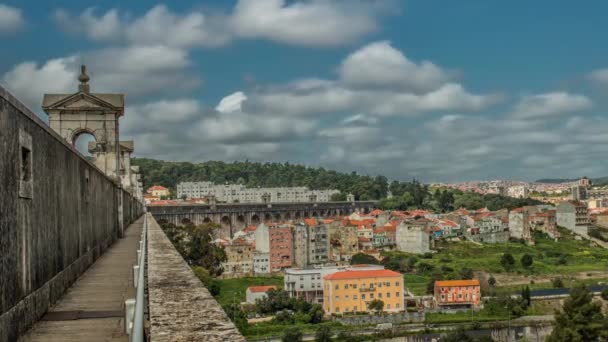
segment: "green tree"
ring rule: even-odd
[[[488,284],[493,287],[494,286],[495,286],[497,281],[496,281],[495,277],[491,275],[488,279]]]
[[[513,256],[509,253],[504,253],[501,258],[500,262],[504,269],[508,271],[512,270],[512,269],[515,264],[515,260]]]
[[[608,300],[608,288],[604,288],[601,293],[601,298],[605,300]]]
[[[382,312],[384,308],[384,303],[382,300],[378,299],[373,299],[368,305],[368,309],[376,312],[376,314],[378,314]]]
[[[320,325],[315,334],[315,341],[320,342],[330,342],[333,334],[330,327],[326,325]]]
[[[241,308],[239,304],[234,303],[224,307],[224,309],[227,315],[232,321],[240,332],[243,334],[245,334],[248,327],[248,323],[247,316]]]
[[[533,257],[529,254],[524,254],[521,258],[520,262],[524,268],[529,268],[533,263]]]
[[[221,288],[217,280],[212,277],[209,273],[209,271],[202,267],[198,266],[193,266],[192,269],[195,275],[200,279],[204,286],[208,289],[212,296],[217,296],[220,294]]]
[[[581,284],[572,288],[569,297],[565,300],[561,311],[556,312],[555,317],[555,322],[553,330],[547,341],[552,342],[571,341],[576,342],[605,340],[608,336],[608,322],[606,318],[602,313],[601,304],[592,301],[592,294],[585,285]]]
[[[364,264],[380,264],[380,263],[377,259],[370,255],[363,253],[357,253],[352,256],[351,261],[351,265]]]
[[[464,279],[473,279],[474,277],[474,273],[472,269],[467,267],[465,267],[461,269],[460,274],[461,278]]]
[[[529,286],[524,287],[526,288],[522,288],[521,296],[524,302],[526,310],[531,304],[531,297],[530,290]]]
[[[285,329],[281,339],[284,342],[298,342],[302,341],[303,335],[301,331],[298,327],[290,327]]]

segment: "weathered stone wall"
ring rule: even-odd
[[[142,205],[118,187],[114,182],[78,153],[36,116],[0,86],[0,342],[13,341],[45,313],[49,306],[56,302],[64,292],[122,233],[121,229],[141,215]]]
[[[506,243],[509,239],[509,231],[503,231],[499,232],[492,232],[476,234],[470,235],[472,234],[465,234],[466,238],[472,241],[482,243]]]
[[[148,290],[150,333],[152,342],[173,341],[228,341],[237,342],[245,340],[230,320],[217,302],[194,274],[189,266],[174,247],[152,216],[148,213],[148,246],[147,250],[148,266]]]

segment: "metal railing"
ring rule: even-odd
[[[125,328],[128,335],[129,333],[131,342],[144,342],[144,322],[145,300],[145,271],[146,259],[147,237],[148,228],[147,213],[144,213],[144,220],[142,232],[137,253],[137,265],[133,266],[134,285],[136,289],[136,299],[129,299],[125,301]]]

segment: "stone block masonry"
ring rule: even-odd
[[[174,247],[152,216],[148,214],[148,291],[150,328],[151,342],[178,341],[226,341],[237,342],[245,340],[217,302],[194,274],[189,266]]]
[[[4,89],[0,86],[0,342],[14,341],[47,311],[49,307],[59,299],[70,285],[123,233],[122,228],[135,220],[142,212],[142,204],[123,190],[92,163],[87,160],[63,139]]]

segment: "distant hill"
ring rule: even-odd
[[[305,186],[311,189],[337,189],[342,193],[334,200],[345,200],[348,193],[353,193],[357,199],[365,200],[385,198],[388,190],[388,182],[386,177],[362,175],[355,172],[346,173],[294,164],[286,163],[264,163],[245,161],[226,162],[218,161],[210,161],[199,163],[165,161],[145,158],[132,158],[132,165],[139,166],[143,176],[144,187],[146,188],[152,185],[162,185],[174,190],[178,182],[189,181],[209,181],[219,184],[242,184],[250,188],[259,187],[282,187]]]
[[[535,181],[535,182],[540,183],[548,183],[553,184],[571,182],[577,181],[579,179],[553,179],[549,178],[547,179],[540,179]],[[601,177],[597,178],[591,178],[592,183],[595,184],[608,184],[608,177]]]

